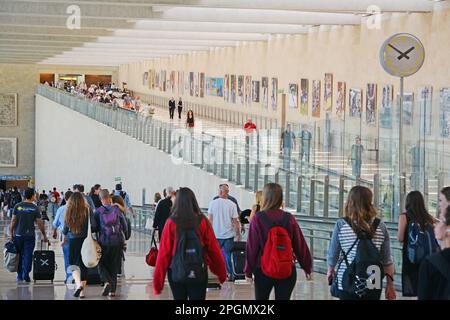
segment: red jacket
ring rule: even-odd
[[[176,226],[172,219],[168,219],[165,225],[161,238],[160,245],[153,277],[153,282],[154,294],[157,295],[162,292],[167,271],[171,264],[172,258],[175,254],[177,240],[176,237]],[[204,255],[205,261],[211,271],[218,276],[220,282],[222,283],[226,281],[226,271],[225,262],[220,248],[211,225],[208,223],[206,218],[201,221],[197,231],[200,241],[204,249]]]

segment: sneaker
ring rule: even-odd
[[[79,297],[81,292],[83,289],[83,287],[81,286],[79,287],[78,287],[74,293],[74,297],[78,298]]]
[[[110,284],[106,284],[102,293],[102,296],[108,296],[106,295],[111,294],[110,289],[111,291],[111,287]]]
[[[28,277],[23,280],[27,283],[30,283],[31,281],[32,280]]]

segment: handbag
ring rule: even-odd
[[[102,251],[101,247],[97,241],[93,239],[91,230],[90,215],[88,212],[88,230],[86,239],[83,242],[81,250],[81,255],[83,264],[88,268],[93,268],[97,266],[100,260],[102,255]]]
[[[4,267],[10,272],[17,272],[19,263],[19,254],[17,250],[13,241],[7,241],[4,246]]]
[[[146,256],[146,262],[149,266],[154,267],[156,266],[156,262],[158,253],[157,243],[155,238],[156,230],[155,228],[152,233],[151,246],[151,247],[147,255]]]

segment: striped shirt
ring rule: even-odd
[[[343,250],[347,255],[348,263],[351,264],[355,258],[356,252],[358,246],[359,240],[355,243],[357,236],[349,224],[343,219],[339,219],[336,223],[328,251],[327,260],[328,267],[334,268],[338,264],[338,269],[336,271],[338,282],[338,289],[342,291],[342,278],[347,266],[344,260]],[[385,223],[381,222],[380,223],[376,230],[372,241],[375,246],[380,252],[383,266],[387,266],[392,264],[389,235]],[[355,244],[350,252],[349,251],[354,242]]]

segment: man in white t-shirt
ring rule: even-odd
[[[232,273],[231,260],[231,250],[233,246],[235,235],[238,241],[240,241],[240,225],[238,217],[237,205],[232,201],[228,199],[228,188],[221,185],[219,188],[219,198],[216,199],[210,202],[208,209],[208,216],[213,228],[214,232],[222,251],[222,253],[226,262],[226,267],[229,278]]]

